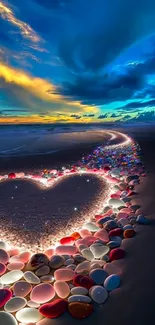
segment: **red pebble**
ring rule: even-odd
[[[112,230],[109,232],[109,235],[110,237],[115,236],[119,236],[123,234],[123,229],[121,228],[116,228]]]
[[[0,308],[1,308],[5,305],[8,300],[10,300],[11,296],[12,298],[12,294],[11,290],[10,290],[6,288],[7,289],[0,289]]]
[[[102,219],[103,217],[103,215],[95,215],[95,219],[98,220]]]
[[[67,301],[66,301],[62,299],[57,299],[51,302],[52,303],[47,303],[43,305],[39,308],[39,312],[44,316],[48,318],[56,318],[63,314],[67,309],[68,308],[68,304]]]
[[[119,248],[116,248],[111,250],[109,255],[110,259],[110,261],[118,260],[124,258],[125,254],[125,251],[123,249]]]
[[[73,244],[75,242],[75,238],[71,236],[69,236],[61,238],[60,243],[63,245]]]
[[[111,198],[114,199],[119,199],[120,197],[121,196],[116,193],[113,194],[111,194]]]
[[[73,285],[76,286],[81,286],[89,290],[91,287],[95,285],[94,281],[90,278],[87,276],[80,275],[76,275],[73,279]]]
[[[106,166],[103,168],[104,172],[108,172],[110,169],[110,167]]]
[[[4,274],[6,272],[6,268],[5,264],[1,263],[0,264],[0,276]]]
[[[13,173],[9,173],[8,176],[9,179],[15,179],[16,178],[16,174],[12,172]]]

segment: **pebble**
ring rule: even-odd
[[[2,276],[6,271],[6,265],[2,263],[0,263],[0,276]]]
[[[90,261],[84,261],[82,262],[78,265],[77,266],[75,270],[76,273],[80,273],[87,272],[88,273],[90,269]]]
[[[50,272],[50,267],[46,265],[43,266],[38,269],[37,270],[35,273],[36,275],[40,277],[41,276],[48,275]]]
[[[55,280],[67,281],[71,281],[74,277],[75,276],[75,272],[71,269],[65,268],[61,268],[59,269],[54,272],[54,276]]]
[[[90,246],[90,250],[91,250],[95,258],[100,258],[107,254],[109,251],[110,250],[108,246],[98,245],[96,243],[96,247],[95,245]]]
[[[109,236],[106,230],[104,229],[97,231],[94,235],[95,237],[101,240],[106,243],[109,241]]]
[[[123,229],[121,228],[116,228],[112,230],[110,230],[109,235],[109,237],[116,236],[121,236],[123,233]]]
[[[126,229],[123,233],[124,238],[132,238],[135,234],[135,233],[134,229]]]
[[[107,263],[104,265],[104,269],[109,275],[116,274],[120,274],[121,272],[120,266],[119,268],[116,264],[113,263],[115,262],[110,262],[112,263]]]
[[[8,253],[3,249],[0,249],[0,262],[4,264],[7,264],[9,261],[10,257]]]
[[[28,270],[35,271],[39,268],[44,265],[48,265],[49,261],[48,257],[44,254],[42,253],[38,253],[33,255],[32,256],[29,261],[27,266]]]
[[[49,248],[45,250],[44,253],[49,259],[54,255],[55,250],[51,248]]]
[[[84,257],[85,258],[89,261],[92,261],[94,259],[94,255],[93,254],[89,248],[85,248],[87,249],[83,249],[81,252]]]
[[[33,308],[24,308],[20,310],[15,314],[17,315],[15,315],[18,321],[23,323],[26,324],[31,323],[29,322],[35,323],[42,319],[42,316],[37,309]]]
[[[92,301],[90,297],[83,295],[73,295],[68,298],[68,303],[77,302],[91,303],[91,301]]]
[[[12,270],[22,270],[25,266],[26,265],[22,262],[12,262],[14,263],[10,263],[7,265],[7,269],[11,271]]]
[[[31,256],[31,253],[27,251],[22,252],[20,255],[19,253],[19,258],[20,262],[27,263],[29,260]]]
[[[88,290],[86,288],[82,287],[73,287],[71,290],[71,294],[74,295],[87,295],[88,294]]]
[[[2,311],[0,311],[0,324],[3,325],[18,325],[17,321],[14,316],[9,313]]]
[[[14,270],[16,271],[11,271],[5,274],[1,277],[1,283],[6,285],[15,283],[16,282],[20,280],[23,276],[24,275],[22,271]]]
[[[77,246],[65,245],[59,245],[61,246],[57,246],[55,252],[56,250],[56,254],[60,254],[60,255],[64,254],[68,254],[71,255],[75,254],[77,250],[76,247]]]
[[[87,223],[83,225],[83,229],[85,229],[91,232],[95,232],[99,230],[99,228],[94,224],[96,223],[90,222]]]
[[[7,288],[2,288],[4,289],[0,289],[0,308],[2,308],[7,302],[8,301],[11,299],[12,295],[12,294],[11,290]]]
[[[104,228],[109,231],[116,228],[117,226],[117,225],[116,221],[112,220],[109,221],[108,221],[104,224]]]
[[[4,309],[7,313],[8,312],[12,313],[16,312],[21,309],[25,307],[27,303],[27,300],[25,298],[19,297],[14,297],[12,298],[5,304]]]
[[[89,276],[94,282],[94,283],[98,285],[103,284],[108,275],[106,271],[102,269],[98,268],[95,269],[91,271],[90,270]]]
[[[39,312],[45,317],[49,318],[53,319],[51,318],[56,318],[60,316],[67,310],[68,304],[65,300],[59,299],[54,300],[53,302],[42,305],[39,309]]]
[[[89,230],[85,229],[81,229],[79,232],[80,236],[83,238],[88,237],[86,236],[91,236],[91,232]]]
[[[30,271],[26,271],[24,274],[24,278],[28,283],[35,284],[39,284],[40,282],[40,281],[39,277],[34,274],[34,273]]]
[[[31,308],[39,308],[40,306],[40,304],[35,302],[31,300],[30,299],[27,303],[27,306]]]
[[[138,215],[136,220],[138,224],[147,225],[149,224],[149,220],[142,215]]]
[[[109,243],[107,243],[108,247],[111,249],[116,248],[120,246],[120,243],[117,241],[109,241]]]
[[[63,257],[59,255],[53,255],[50,259],[50,260],[49,264],[50,268],[56,269],[59,268],[64,265],[65,260],[64,257]]]
[[[31,292],[32,288],[31,284],[25,281],[18,281],[20,282],[16,282],[13,286],[13,292],[15,295],[16,296],[25,297]]]
[[[111,261],[120,259],[124,258],[125,254],[124,250],[120,248],[114,248],[116,249],[112,249],[110,252],[110,259]]]
[[[83,319],[89,316],[93,311],[93,306],[90,304],[82,302],[73,302],[69,304],[68,309],[68,310],[72,317],[76,318],[77,319]]]
[[[104,282],[104,286],[107,291],[111,291],[119,287],[120,285],[120,276],[116,274],[111,274],[113,275],[108,276]]]
[[[60,243],[62,245],[67,245],[74,244],[75,240],[75,238],[70,236],[66,236],[66,237],[61,238]]]
[[[55,281],[54,286],[55,291],[59,298],[65,299],[65,298],[69,296],[70,292],[70,288],[68,284],[64,281]]]
[[[86,260],[85,259],[82,255],[78,254],[74,255],[73,256],[74,260],[78,262],[82,262]]]
[[[40,281],[43,282],[50,283],[54,282],[55,279],[54,278],[50,273],[49,275],[47,275],[40,277]]]
[[[51,284],[47,283],[41,283],[33,288],[30,295],[30,299],[35,302],[41,304],[45,303],[49,301],[54,298],[55,294],[55,292],[54,288]]]
[[[79,287],[83,287],[89,290],[94,284],[95,284],[93,280],[87,276],[84,276],[80,274],[78,275],[76,275],[73,280],[73,285]]]
[[[103,304],[107,299],[108,297],[108,293],[106,289],[101,286],[97,285],[93,286],[89,291],[89,294],[93,301],[99,304]]]
[[[7,249],[7,245],[4,241],[0,241],[0,249],[2,249],[6,251]]]
[[[72,258],[68,258],[65,262],[64,265],[66,266],[70,266],[68,265],[74,264],[74,259]]]
[[[110,206],[118,208],[119,206],[123,205],[123,201],[118,199],[110,199],[108,203],[109,203]]]

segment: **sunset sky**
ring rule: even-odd
[[[127,122],[155,122],[155,0],[39,0],[10,0],[8,1],[0,1],[0,123],[31,123],[97,122]]]

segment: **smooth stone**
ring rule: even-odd
[[[66,268],[63,268],[59,269],[54,272],[54,276],[55,280],[67,281],[71,281],[74,277],[75,276],[75,272],[71,269]]]
[[[91,301],[90,297],[83,295],[73,295],[68,298],[68,303],[77,302],[91,303]]]
[[[138,215],[136,220],[138,224],[147,225],[150,223],[149,220],[142,215]]]
[[[54,282],[55,279],[54,278],[50,273],[49,275],[47,275],[40,277],[40,280],[41,282],[50,283]]]
[[[75,270],[76,274],[77,273],[87,272],[88,273],[90,269],[90,261],[84,261],[79,264],[77,266]]]
[[[12,284],[20,280],[23,276],[24,275],[22,271],[18,271],[19,270],[15,271],[11,271],[5,274],[1,277],[1,283],[4,284]]]
[[[68,306],[68,302],[64,301],[66,300],[58,299],[57,299],[53,301],[53,302],[42,305],[39,309],[39,311],[44,317],[51,318],[51,319],[56,318],[60,316],[67,310]]]
[[[91,246],[90,248],[95,258],[100,258],[108,253],[110,249],[109,248],[108,246],[103,246],[104,245],[100,246]]]
[[[55,291],[59,298],[65,299],[65,298],[69,296],[70,292],[70,288],[68,284],[64,281],[55,281],[54,286]]]
[[[41,283],[33,288],[30,295],[30,299],[35,302],[41,304],[45,303],[49,301],[54,298],[55,294],[55,291],[52,285],[48,283]]]
[[[67,260],[71,258],[71,255],[67,254],[62,254],[64,255],[60,255],[65,259],[64,265],[66,261]]]
[[[105,265],[105,261],[101,258],[102,259],[97,260],[99,259],[95,259],[91,262],[91,266],[95,263],[96,265],[96,263],[101,267],[103,267]]]
[[[117,241],[109,241],[111,242],[107,243],[108,247],[111,249],[115,248],[120,247],[120,243]]]
[[[103,210],[104,213],[107,213],[110,209],[111,211],[111,207],[108,205],[109,206],[105,206]]]
[[[104,270],[110,275],[115,274],[119,274],[117,275],[121,274],[121,268],[117,266],[112,262],[113,263],[106,263],[104,266]]]
[[[78,248],[79,252],[80,252],[80,254],[83,249],[87,249],[89,247],[87,245],[81,244],[80,244],[76,242],[77,243],[75,243]]]
[[[0,249],[0,262],[4,264],[7,264],[9,261],[10,257],[8,253],[3,249]]]
[[[22,270],[25,266],[26,265],[22,262],[13,262],[15,263],[10,263],[7,265],[7,269],[11,271],[12,270]]]
[[[136,212],[140,207],[140,205],[131,205],[130,208],[133,212]]]
[[[35,325],[53,325],[53,320],[49,318],[43,318],[41,321],[37,322],[37,324]],[[34,325],[36,324],[31,324]],[[23,325],[24,325],[24,324],[23,323]]]
[[[106,289],[101,286],[95,285],[97,286],[93,286],[89,291],[89,294],[93,301],[99,304],[103,304],[107,299],[108,297],[108,293]]]
[[[128,218],[129,215],[127,213],[119,212],[117,215],[118,220],[119,219],[124,218]]]
[[[86,276],[79,274],[75,276],[73,280],[73,285],[78,287],[80,286],[81,288],[81,286],[89,290],[94,284],[95,284],[93,280],[87,276]]]
[[[74,244],[75,240],[75,238],[70,236],[67,236],[60,239],[60,244],[63,245],[70,245]]]
[[[27,303],[27,306],[31,308],[39,308],[40,306],[40,304],[35,302],[31,300],[30,299]]]
[[[76,269],[76,265],[75,264],[71,264],[66,267],[67,268],[72,269],[74,271]]]
[[[109,256],[107,255],[103,255],[105,256],[101,257],[101,261],[102,260],[107,263],[108,261],[109,263]],[[105,263],[104,262],[104,264],[105,264]]]
[[[96,225],[96,224],[92,222],[89,222],[83,225],[83,229],[85,229],[91,232],[95,232],[99,230],[99,229]]]
[[[123,234],[124,238],[132,238],[135,234],[135,233],[134,229],[128,229],[124,230]]]
[[[119,248],[114,248],[116,249],[112,249],[110,252],[110,255],[109,256],[111,261],[120,259],[124,258],[125,254],[125,251],[123,249]]]
[[[127,225],[129,223],[128,219],[124,218],[120,218],[122,219],[119,219],[119,223],[123,226]]]
[[[81,262],[85,261],[85,258],[81,255],[79,254],[75,254],[77,255],[73,255],[74,260],[81,263]]]
[[[2,288],[1,290],[0,288],[0,308],[2,308],[7,302],[8,301],[11,299],[12,295],[12,293],[10,289],[6,288]]]
[[[0,311],[0,324],[3,325],[18,325],[17,321],[14,316],[9,313],[2,311]]]
[[[75,254],[77,250],[76,246],[66,245],[59,245],[61,246],[57,246],[55,252],[56,250],[56,254],[61,254],[59,255],[66,254],[73,255]]]
[[[35,323],[42,319],[42,316],[37,309],[33,308],[24,308],[20,310],[16,313],[16,316],[17,320],[24,323],[25,324],[31,323],[29,322]]]
[[[25,281],[18,281],[20,282],[16,282],[13,287],[13,292],[15,295],[16,296],[25,297],[31,292],[32,288],[31,284]]]
[[[74,295],[87,295],[88,294],[88,290],[86,288],[82,287],[73,287],[71,290],[71,294]]]
[[[34,273],[30,271],[26,271],[24,274],[24,278],[28,283],[35,284],[39,284],[40,282],[39,276],[38,278]]]
[[[36,270],[35,274],[40,277],[41,276],[48,275],[50,272],[50,267],[46,265],[42,266],[41,268],[37,269],[37,272]]]
[[[81,251],[81,252],[84,257],[89,261],[92,261],[94,259],[94,255],[93,254],[89,248],[87,248]]]
[[[12,298],[5,304],[4,309],[7,313],[8,312],[12,313],[16,312],[21,309],[25,307],[27,303],[27,300],[25,298],[19,297],[14,297]]]
[[[123,201],[118,199],[110,199],[108,202],[110,206],[118,208],[119,206],[123,205]]]
[[[49,259],[54,255],[55,250],[53,248],[49,248],[45,250],[44,253]]]
[[[109,241],[109,236],[106,230],[104,229],[97,231],[94,235],[95,237],[101,240],[106,243]]]
[[[104,225],[104,228],[109,231],[116,228],[117,226],[117,225],[116,221],[112,220],[111,221],[107,221]]]
[[[19,261],[25,263],[27,263],[29,260],[31,256],[31,253],[27,251],[25,251],[19,254]]]
[[[123,230],[132,229],[133,231],[133,226],[129,224],[127,226],[126,224],[123,228]]]
[[[120,276],[116,274],[114,274],[109,276],[105,279],[104,284],[104,286],[107,291],[111,291],[119,287],[120,285]]]
[[[95,283],[96,284],[98,285],[103,284],[108,275],[105,270],[98,268],[95,269],[91,271],[90,270],[89,276]]]
[[[97,264],[98,263],[93,263],[92,265],[91,263],[90,271],[91,271],[95,269],[99,269],[100,268],[101,269],[102,268],[101,265]]]
[[[2,241],[0,241],[0,249],[2,249],[6,251],[7,250],[7,246],[6,242]]]
[[[110,237],[111,241],[115,241],[115,242],[119,243],[120,246],[122,242],[122,238],[119,236],[112,236]]]
[[[64,265],[65,260],[64,257],[63,257],[59,255],[53,255],[50,259],[50,260],[49,264],[50,268],[56,269],[59,268]]]
[[[83,247],[83,249],[85,248],[86,248],[91,245],[95,240],[96,238],[95,237],[91,235],[92,236],[86,236],[86,237],[82,239],[78,239],[75,243],[76,247],[80,249],[81,251],[82,249],[82,247],[81,249],[80,245],[84,245],[87,246],[87,247]]]
[[[27,266],[28,270],[33,271],[37,270],[39,268],[44,265],[48,265],[49,261],[48,257],[44,254],[42,253],[39,253],[32,255],[29,261]]]
[[[86,236],[91,236],[92,235],[90,231],[86,229],[81,229],[79,232],[80,236],[83,238],[88,237]]]
[[[103,217],[102,219],[98,220],[97,224],[101,226],[105,224],[107,221],[111,221],[113,219],[109,216],[105,216],[107,217]]]
[[[93,311],[93,307],[92,304],[90,304],[82,302],[73,302],[69,304],[68,309],[69,312],[73,318],[80,319],[80,320],[85,318],[89,316]]]

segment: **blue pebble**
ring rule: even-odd
[[[149,224],[149,220],[142,215],[139,215],[136,220],[137,222],[137,223],[145,225],[148,225]]]
[[[120,285],[120,276],[115,274],[108,276],[104,282],[104,286],[107,291],[111,291],[119,287]]]

